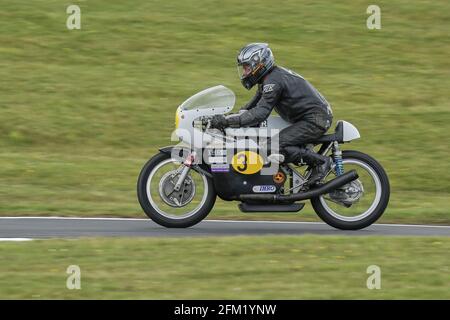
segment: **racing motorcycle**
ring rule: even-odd
[[[345,230],[355,230],[367,227],[379,219],[388,205],[390,190],[388,177],[382,166],[373,157],[358,151],[341,149],[341,145],[361,137],[355,125],[343,120],[338,121],[333,133],[324,135],[306,146],[318,153],[332,157],[333,163],[325,178],[318,184],[308,184],[313,168],[301,160],[297,163],[285,163],[279,160],[280,155],[269,150],[265,141],[274,137],[278,131],[290,125],[280,117],[272,115],[257,127],[247,128],[228,128],[221,130],[211,128],[211,118],[217,114],[226,114],[233,110],[236,95],[229,89],[220,85],[199,92],[182,103],[176,110],[174,138],[180,140],[176,145],[164,147],[143,166],[136,185],[139,203],[148,217],[162,226],[182,228],[193,226],[203,220],[213,208],[217,197],[227,201],[237,201],[239,209],[244,213],[263,212],[299,212],[305,205],[304,201],[309,199],[314,210],[321,219],[332,227]]]

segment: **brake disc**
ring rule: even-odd
[[[167,204],[172,207],[182,207],[188,204],[193,198],[195,194],[195,185],[194,181],[190,175],[187,175],[183,183],[178,191],[175,190],[175,186],[177,182],[180,175],[176,170],[168,172],[164,174],[160,181],[159,186],[159,193],[163,201]]]
[[[330,200],[344,205],[347,207],[349,207],[360,200],[364,193],[364,189],[362,184],[360,180],[356,179],[345,185],[329,193]]]

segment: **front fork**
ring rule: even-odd
[[[174,190],[178,192],[183,184],[185,179],[194,163],[196,155],[195,151],[190,154],[189,154],[181,166],[183,167],[177,170],[181,170],[178,180],[174,186]]]

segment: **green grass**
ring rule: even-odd
[[[279,64],[294,69],[312,82],[332,104],[336,120],[344,119],[355,124],[361,131],[362,139],[343,148],[360,150],[374,156],[386,169],[391,180],[392,192],[391,202],[382,221],[412,223],[422,222],[450,224],[450,176],[448,134],[450,129],[448,12],[450,7],[449,1],[378,1],[382,14],[382,30],[366,30],[366,1],[285,1],[280,5],[258,1],[159,1],[137,0],[132,3],[117,0],[73,1],[69,4],[79,4],[82,12],[82,30],[66,30],[66,1],[48,0],[21,1],[3,0],[0,18],[0,215],[45,215],[142,216],[135,194],[135,183],[141,166],[161,146],[170,144],[175,109],[183,100],[199,90],[222,83],[237,93],[239,107],[252,95],[239,84],[234,63],[237,50],[246,43],[254,41],[270,42]],[[236,205],[220,202],[210,217],[235,218],[252,218],[237,212]],[[279,219],[316,219],[309,206],[302,215],[262,216]]]
[[[0,255],[5,263],[0,264],[0,299],[51,299],[55,298],[72,299],[308,299],[450,299],[448,253],[450,246],[450,238],[408,237],[370,237],[266,236],[262,237],[232,237],[200,239],[186,238],[164,239],[107,239],[51,240],[16,243],[0,243]],[[81,270],[81,290],[67,290],[66,285],[67,276],[66,271],[69,265],[78,265]],[[367,267],[374,264],[381,268],[381,290],[367,290]]]

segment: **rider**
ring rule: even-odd
[[[328,102],[310,83],[301,76],[292,71],[276,65],[272,52],[267,43],[251,43],[241,49],[237,57],[237,63],[242,85],[249,90],[258,83],[256,95],[242,108],[240,113],[227,116],[221,115],[214,116],[211,121],[211,127],[222,129],[229,127],[236,127],[257,125],[267,119],[273,108],[285,120],[292,124],[279,132],[279,144],[281,156],[278,162],[296,163],[302,160],[314,168],[310,180],[311,185],[323,179],[330,169],[332,161],[330,157],[323,156],[306,147],[307,144],[319,138],[330,128],[332,120],[332,111]]]

